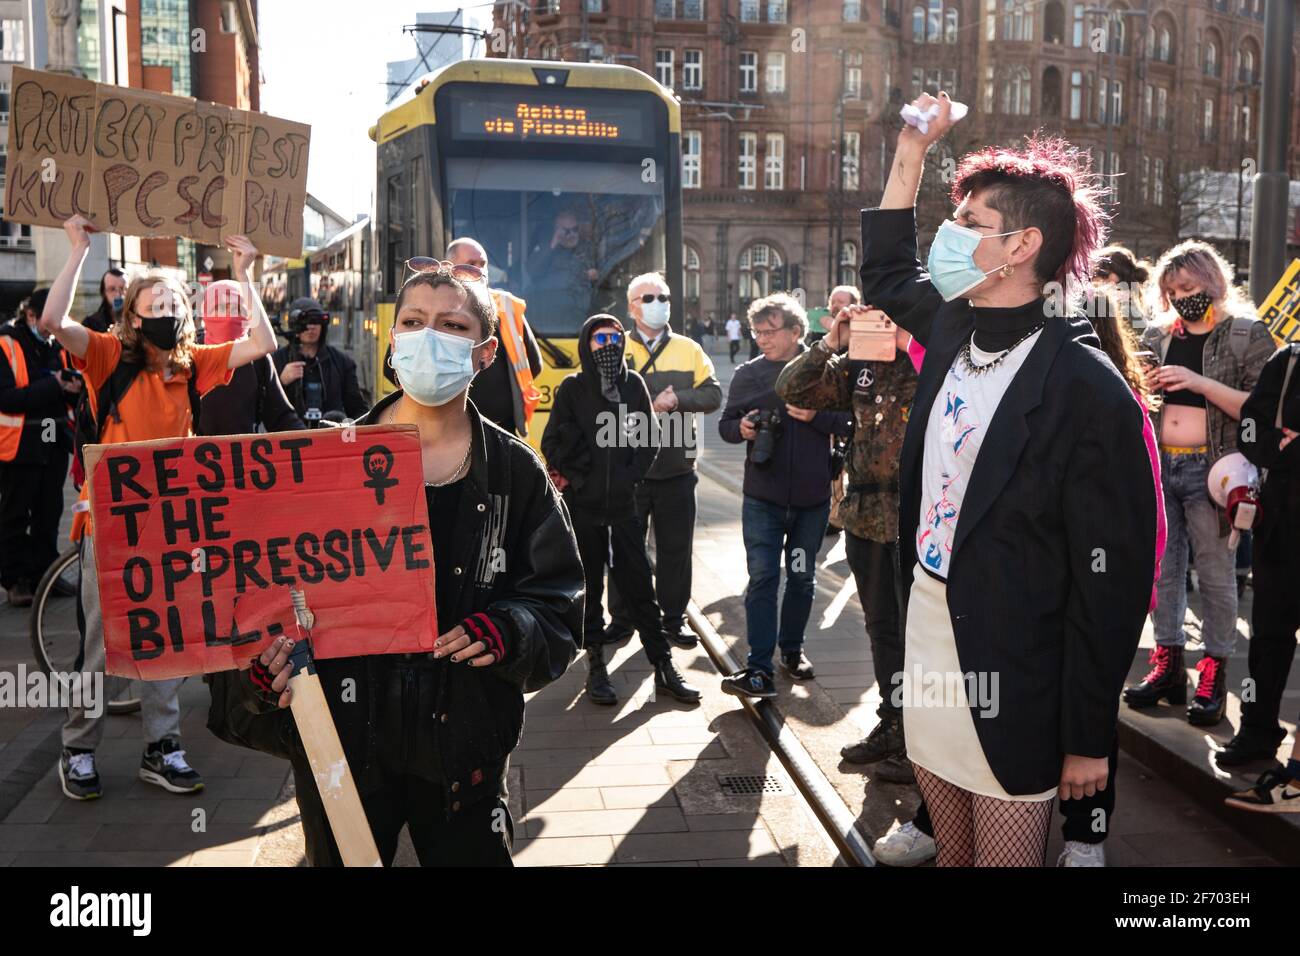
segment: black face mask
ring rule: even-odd
[[[171,352],[177,345],[183,320],[179,317],[142,317],[142,324],[140,330],[146,340],[163,352]]]
[[[1212,303],[1211,297],[1206,292],[1202,292],[1180,298],[1171,298],[1170,303],[1173,307],[1186,322],[1196,322],[1203,318]]]

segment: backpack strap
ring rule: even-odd
[[[201,397],[197,387],[195,369],[191,366],[189,378],[187,380],[187,389],[192,415],[191,430],[194,435],[201,435]]]
[[[254,427],[265,424],[264,419],[264,414],[266,393],[270,383],[269,357],[264,357],[253,362],[258,384],[256,398],[255,418]]]
[[[142,369],[142,365],[122,361],[120,357],[117,365],[98,393],[95,418],[95,432],[96,440],[102,437],[105,425],[111,415],[120,422],[120,415],[118,409],[121,400]]]
[[[1243,317],[1235,317],[1231,320],[1232,326],[1229,331],[1229,345],[1235,361],[1239,368],[1245,365],[1247,349],[1250,343],[1250,337],[1251,327],[1257,320],[1253,318]]]

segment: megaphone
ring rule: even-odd
[[[1214,463],[1209,472],[1207,480],[1209,494],[1216,504],[1226,511],[1232,531],[1229,540],[1229,549],[1235,550],[1242,531],[1249,530],[1258,523],[1260,516],[1258,493],[1259,483],[1259,472],[1255,465],[1238,452],[1224,456]]]

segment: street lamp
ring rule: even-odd
[[[1234,281],[1240,282],[1240,259],[1242,240],[1242,217],[1245,157],[1245,145],[1247,132],[1244,121],[1239,134],[1239,161],[1235,237],[1233,262],[1234,272]],[[1231,91],[1232,96],[1240,91],[1243,95],[1242,104],[1243,108],[1242,117],[1245,121],[1245,111],[1249,104],[1249,92],[1259,86],[1259,81],[1253,79],[1249,82],[1235,84]]]

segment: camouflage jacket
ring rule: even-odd
[[[786,365],[776,383],[777,395],[794,406],[820,410],[853,411],[855,429],[846,465],[848,486],[840,512],[841,523],[851,534],[881,543],[894,543],[898,536],[898,485],[900,452],[919,377],[906,353],[899,350],[893,362],[850,361],[846,355],[833,354],[820,342]]]

